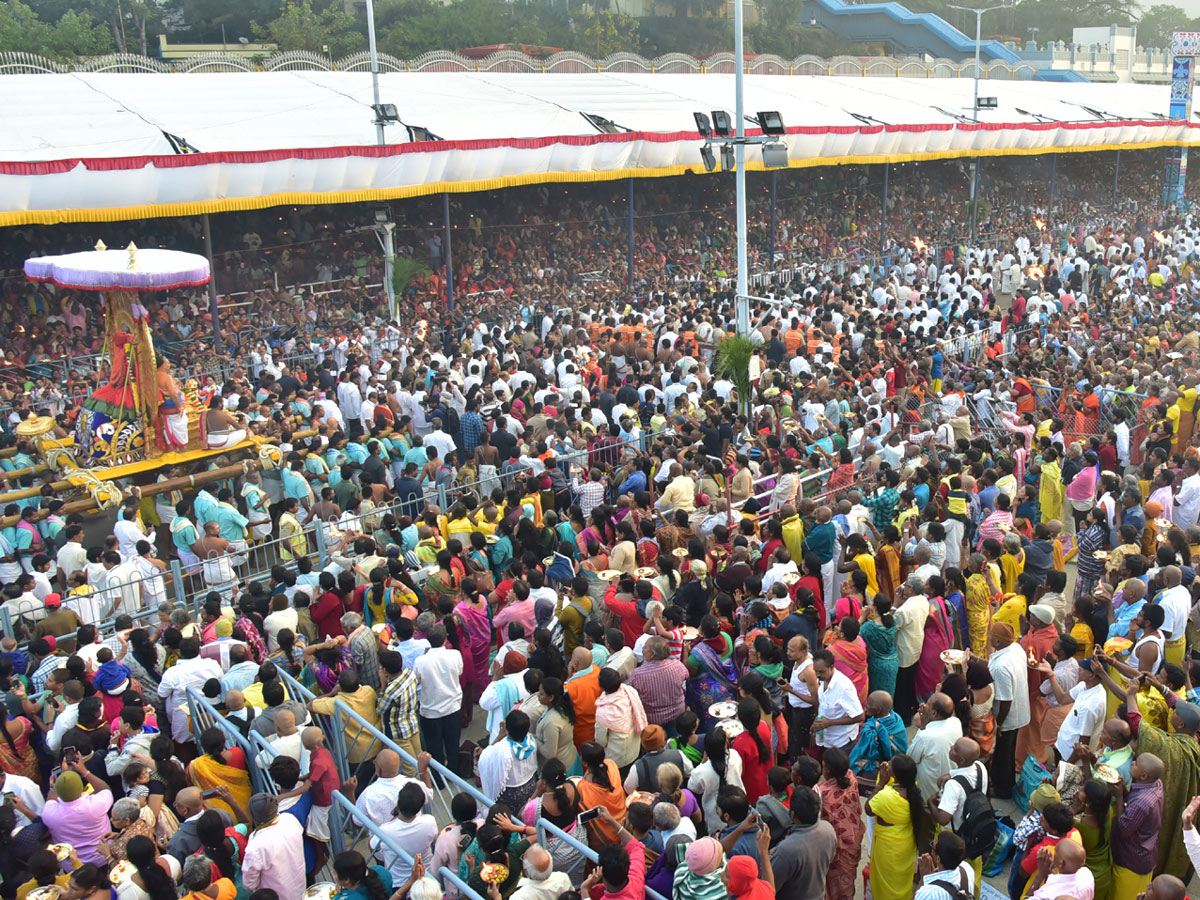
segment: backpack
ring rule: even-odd
[[[947,893],[951,900],[974,900],[974,894],[966,888],[966,874],[960,866],[958,870],[959,882],[957,886],[943,880],[938,880],[930,883],[931,886],[939,887]]]
[[[956,832],[963,840],[966,847],[966,859],[986,858],[996,843],[998,836],[998,831],[995,815],[990,801],[981,788],[984,786],[981,763],[975,762],[978,787],[972,787],[963,776],[955,776],[953,780],[961,786],[966,795],[962,811],[962,823]]]

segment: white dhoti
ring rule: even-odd
[[[248,547],[246,540],[229,541],[229,551],[231,564],[238,567],[246,564]]]
[[[227,597],[231,596],[236,577],[230,557],[226,554],[218,557],[209,558],[202,561],[202,575],[205,585],[209,590],[216,591]]]
[[[489,497],[494,490],[501,487],[497,467],[493,465],[481,464],[478,471],[479,481],[479,488],[481,497],[485,498]]]
[[[186,447],[189,438],[188,433],[188,414],[184,411],[171,413],[160,407],[159,413],[163,428],[163,434],[169,449],[181,449]]]
[[[948,517],[944,523],[946,552],[945,561],[945,567],[961,568],[962,547],[965,534],[965,524],[958,520]]]
[[[836,605],[836,586],[835,581],[837,574],[837,556],[821,566],[821,576],[823,585],[824,601],[827,611],[827,622],[833,622]]]
[[[196,568],[201,567],[201,560],[196,554],[189,550],[176,548],[177,553],[181,564],[188,573],[194,572]]]
[[[269,519],[261,521],[250,522],[248,527],[252,538],[257,541],[268,539],[271,534],[271,521]]]
[[[229,431],[207,432],[207,444],[209,449],[227,449],[233,447],[246,440],[248,433],[246,429],[234,429]]]

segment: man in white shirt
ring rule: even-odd
[[[1174,500],[1175,507],[1172,518],[1175,525],[1185,530],[1190,527],[1196,525],[1200,514],[1200,459],[1193,457],[1186,457],[1182,465],[1184,476],[1180,489]]]
[[[572,887],[570,877],[564,872],[553,871],[553,859],[547,850],[538,844],[532,844],[522,856],[522,866],[523,874],[509,900],[555,900],[564,893],[571,891]]]
[[[82,543],[84,531],[82,525],[73,524],[66,527],[64,533],[67,542],[58,549],[56,556],[56,565],[63,587],[69,585],[69,578],[76,572],[84,569],[87,562],[87,552]]]
[[[918,783],[923,797],[930,798],[937,794],[941,777],[951,770],[951,750],[957,740],[963,737],[961,721],[954,715],[954,706],[949,696],[936,691],[920,708],[918,713],[919,729],[913,737],[909,749],[909,755],[917,764]]]
[[[149,532],[144,531],[137,521],[137,509],[124,509],[114,526],[113,534],[118,538],[118,549],[124,562],[135,559],[139,557],[136,547],[138,541],[145,540],[154,545],[153,529]]]
[[[1031,721],[1028,691],[1028,666],[1024,648],[1015,642],[1015,634],[1012,626],[1006,623],[994,623],[989,633],[992,646],[996,648],[987,661],[993,678],[994,698],[993,708],[999,732],[992,762],[993,796],[1002,800],[1011,797],[1015,776],[1015,754],[1018,732]]]
[[[918,874],[921,878],[921,885],[917,887],[913,900],[946,900],[956,895],[947,891],[945,886],[950,886],[961,895],[972,896],[977,875],[970,862],[965,861],[965,846],[962,839],[952,832],[946,831],[938,835],[932,854],[921,855],[918,860]]]
[[[433,757],[453,771],[457,769],[463,695],[460,679],[463,669],[463,660],[459,651],[446,647],[447,633],[444,625],[437,623],[426,634],[431,648],[415,661],[413,668],[418,680],[418,703],[422,745]]]
[[[180,645],[180,659],[175,665],[165,670],[158,689],[158,696],[164,700],[170,721],[173,740],[179,743],[193,742],[193,737],[188,727],[187,687],[191,687],[199,691],[209,678],[220,679],[224,672],[217,661],[200,657],[200,645],[197,637],[183,639]]]
[[[443,424],[440,417],[435,417],[430,421],[434,429],[423,437],[423,444],[427,447],[432,445],[438,449],[438,456],[439,460],[445,460],[448,455],[456,450],[453,438],[443,430]]]
[[[271,603],[272,612],[265,618],[263,624],[267,639],[268,650],[273,652],[278,649],[278,637],[279,632],[286,629],[296,633],[298,622],[298,612],[289,605],[288,597],[284,594],[280,594],[273,597]]]
[[[835,660],[832,652],[822,649],[813,653],[813,669],[818,681],[818,714],[811,727],[818,746],[847,748],[857,740],[861,723],[866,717],[854,685],[846,675],[835,668]]]
[[[46,740],[47,747],[55,756],[61,752],[61,741],[66,732],[77,724],[79,713],[79,704],[83,697],[83,683],[73,680],[68,682],[63,686],[62,695],[65,705],[55,718],[52,729],[47,735]]]
[[[409,858],[415,858],[419,853],[424,860],[430,858],[432,845],[438,834],[437,822],[432,815],[420,812],[426,801],[426,795],[421,785],[410,783],[401,788],[397,797],[394,817],[380,826],[380,831],[409,854]],[[371,848],[380,853],[382,859],[392,875],[394,884],[401,884],[408,879],[412,866],[400,855],[395,853],[376,837],[372,836],[370,843]]]
[[[428,753],[422,753],[418,761],[418,781],[400,773],[401,756],[393,750],[384,747],[373,761],[377,778],[361,791],[355,802],[356,807],[375,824],[380,825],[392,820],[400,791],[407,785],[416,784],[423,790],[428,802],[432,802],[432,791],[429,785],[428,763],[430,758]]]
[[[1164,588],[1155,601],[1165,612],[1162,630],[1166,643],[1164,654],[1166,662],[1181,665],[1183,661],[1185,640],[1185,630],[1191,608],[1191,599],[1189,590],[1182,586],[1182,570],[1177,566],[1168,566],[1162,569]]]
[[[1093,670],[1093,662],[1090,657],[1078,661],[1078,682],[1068,691],[1061,687],[1049,663],[1044,661],[1038,666],[1060,705],[1072,707],[1061,725],[1054,746],[1063,761],[1070,758],[1077,742],[1092,746],[1099,736],[1106,717],[1107,694],[1103,685]]]

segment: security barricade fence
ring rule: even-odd
[[[329,823],[330,829],[331,860],[325,871],[331,871],[333,857],[348,849],[359,849],[368,861],[375,851],[368,845],[365,853],[360,846],[364,841],[378,841],[378,849],[385,849],[395,857],[403,860],[406,866],[411,867],[415,861],[413,856],[401,847],[358,809],[341,791],[335,791],[332,795]],[[446,866],[435,871],[427,868],[427,875],[440,879],[444,885],[453,885],[461,897],[471,900],[486,900]],[[394,889],[399,889],[400,885],[395,883]],[[346,839],[349,832],[351,839]]]
[[[253,792],[276,792],[271,789],[273,784],[266,769],[256,764],[254,752],[248,739],[213,706],[211,702],[193,687],[187,687],[186,694],[192,732],[198,748],[201,735],[210,728],[218,728],[225,735],[225,749],[237,748],[242,750],[246,761],[248,775]]]

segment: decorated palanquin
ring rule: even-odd
[[[78,466],[119,466],[159,457],[164,452],[203,448],[203,411],[196,393],[187,394],[176,384],[167,359],[159,357],[153,344],[148,312],[139,299],[141,293],[199,286],[210,281],[209,262],[200,255],[161,249],[140,250],[132,244],[125,250],[109,250],[100,242],[93,251],[26,260],[24,273],[34,281],[47,281],[71,290],[96,292],[105,320],[104,348],[111,360],[108,382],[85,400],[76,421],[73,455]]]

